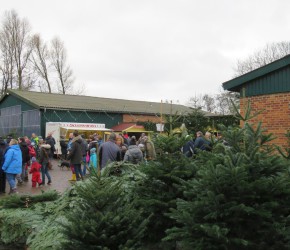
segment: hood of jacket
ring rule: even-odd
[[[139,158],[137,157],[141,154],[139,153],[142,153],[138,146],[136,145],[130,145],[128,148],[128,149],[130,153],[134,158]]]
[[[12,149],[13,149],[17,151],[21,151],[20,146],[18,145],[12,145],[8,147]]]
[[[91,148],[90,150],[90,154],[95,154],[96,152],[96,148]]]
[[[83,139],[82,138],[80,135],[76,137],[75,136],[72,140],[72,143],[76,142],[80,144],[81,144]]]

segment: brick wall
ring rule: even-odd
[[[278,94],[264,95],[242,98],[241,97],[240,104],[241,112],[242,116],[245,112],[245,109],[247,106],[248,99],[250,101],[252,113],[262,110],[265,110],[256,117],[250,121],[256,123],[260,121],[262,122],[262,128],[266,129],[266,133],[273,133],[277,139],[273,140],[273,143],[280,146],[286,146],[286,139],[285,134],[290,128],[290,93],[282,93]]]
[[[142,122],[146,122],[148,121],[156,123],[160,123],[160,117],[147,115],[134,115],[124,114],[123,117],[123,122],[125,123],[130,122],[134,122],[134,123],[138,121]]]

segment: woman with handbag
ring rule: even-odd
[[[48,179],[48,183],[47,184],[50,185],[51,183],[51,177],[49,173],[49,168],[50,162],[49,155],[51,148],[51,146],[42,142],[39,143],[40,150],[40,154],[39,163],[43,166],[41,167],[42,177],[42,185],[44,185],[45,183],[45,177],[46,175]]]

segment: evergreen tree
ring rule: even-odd
[[[286,146],[285,146],[282,148],[278,146],[277,145],[277,149],[282,156],[283,157],[288,160],[290,160],[290,131],[287,131],[286,135],[285,133],[286,140],[287,138],[287,142]]]
[[[145,236],[142,240],[142,246],[146,249],[175,249],[175,243],[162,242],[162,238],[166,235],[165,232],[166,229],[176,225],[175,220],[166,216],[170,208],[176,208],[176,199],[184,197],[179,185],[184,181],[192,178],[195,174],[195,165],[193,160],[186,157],[182,154],[180,149],[185,142],[185,138],[180,138],[173,136],[158,136],[155,141],[155,145],[159,152],[159,155],[156,161],[151,161],[146,165],[140,166],[140,170],[146,175],[139,183],[135,190],[136,194],[136,198],[134,201],[134,205],[137,210],[141,209],[140,216],[149,221],[145,232]]]
[[[24,195],[20,196],[16,195],[13,195],[0,199],[0,246],[11,247],[11,249],[23,249],[27,243],[27,238],[32,235],[42,227],[46,218],[51,212],[55,206],[55,201],[59,199],[59,194],[55,191],[48,191],[38,195],[31,196],[29,195]]]
[[[184,183],[184,198],[177,201],[177,209],[171,209],[169,215],[172,220],[176,220],[177,225],[168,230],[166,240],[171,241],[178,241],[183,249],[290,249],[290,243],[289,217],[290,211],[290,179],[287,170],[288,165],[284,159],[273,152],[273,147],[269,146],[272,136],[264,134],[260,124],[254,128],[246,121],[251,117],[249,110],[243,118],[245,123],[243,128],[233,128],[223,131],[223,135],[229,146],[220,143],[215,146],[214,153],[205,152],[200,154],[196,162],[198,169],[196,177]]]
[[[143,238],[143,234],[147,221],[139,216],[143,209],[137,210],[131,205],[135,195],[134,191],[136,184],[143,175],[138,171],[134,165],[126,164],[117,165],[114,163],[106,167],[102,173],[101,177],[98,177],[97,174],[93,174],[88,181],[75,186],[76,198],[72,200],[73,208],[69,210],[65,217],[65,219],[61,224],[62,228],[62,232],[67,240],[62,243],[62,249],[137,249],[140,245],[140,238]]]

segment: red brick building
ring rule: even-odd
[[[241,114],[243,114],[249,100],[251,106],[252,112],[260,111],[263,110],[263,112],[251,120],[255,123],[261,121],[263,128],[269,133],[273,133],[277,138],[272,142],[280,146],[285,146],[287,142],[285,135],[290,129],[290,55],[271,63],[226,82],[223,83],[224,89],[229,91],[240,92],[240,106]]]

